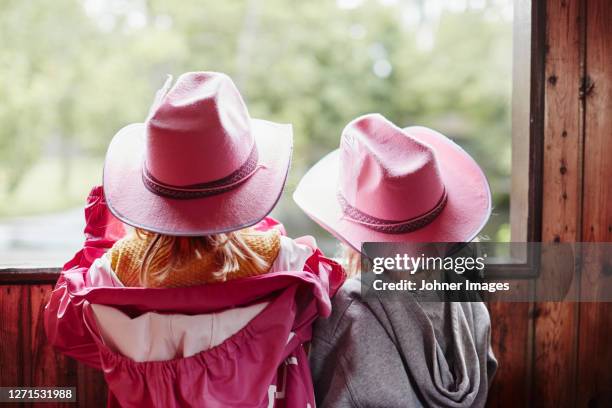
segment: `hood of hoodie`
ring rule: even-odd
[[[336,354],[355,355],[354,359],[346,363],[342,361],[346,383],[351,385],[351,398],[363,406],[382,401],[387,406],[479,407],[485,405],[489,385],[498,365],[490,348],[490,318],[485,305],[480,302],[436,302],[417,297],[413,292],[403,292],[392,294],[373,291],[366,293],[366,288],[358,279],[351,279],[345,283],[333,301],[333,312],[331,318],[315,327],[315,356],[311,358],[314,376],[318,376],[318,362],[335,358],[332,353],[325,355],[325,346],[316,340],[330,334],[326,340]],[[321,370],[320,379],[314,378],[322,390],[322,394],[334,394],[333,386],[324,385],[326,373]]]
[[[490,347],[490,320],[488,312],[484,304],[480,302],[441,302],[417,297],[410,294],[401,296],[378,296],[368,304],[371,311],[382,325],[397,349],[410,376],[417,379],[414,383],[423,399],[434,406],[472,407],[482,394],[486,395],[490,378],[495,370],[496,362]]]

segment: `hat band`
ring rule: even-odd
[[[382,219],[369,215],[350,205],[341,193],[338,191],[338,200],[342,210],[349,220],[365,226],[375,231],[392,234],[396,234],[412,232],[421,228],[429,224],[438,216],[445,206],[447,202],[447,193],[445,188],[442,196],[436,205],[429,211],[419,216],[403,221],[394,221]]]
[[[142,179],[145,187],[154,194],[165,197],[177,199],[194,199],[217,195],[235,188],[251,177],[257,170],[263,166],[258,164],[258,152],[255,144],[249,156],[243,165],[235,171],[228,175],[220,179],[208,182],[179,186],[164,183],[155,178],[148,170],[145,162],[143,166]]]

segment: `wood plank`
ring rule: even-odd
[[[489,396],[486,407],[505,407],[528,406],[530,398],[530,383],[531,339],[532,335],[530,315],[531,317],[532,304],[527,302],[519,303],[492,302],[488,305],[492,323],[492,334],[491,343],[496,357],[499,363],[499,367],[489,391]],[[525,291],[530,290],[530,282],[521,282]]]
[[[547,37],[548,51],[546,59],[545,120],[544,140],[543,187],[542,242],[579,242],[580,226],[582,165],[582,149],[581,104],[579,90],[581,71],[581,6],[578,0],[563,1],[549,0],[547,4]],[[535,304],[534,339],[533,383],[532,403],[538,406],[561,407],[573,407],[575,399],[575,375],[577,340],[576,331],[578,320],[578,309],[575,303],[541,302]],[[549,282],[554,280],[550,277],[545,280]],[[550,270],[541,273],[555,273]]]
[[[77,382],[77,363],[73,360],[64,356],[60,353],[56,352],[47,341],[44,330],[44,321],[43,314],[52,286],[50,285],[28,285],[30,293],[29,302],[30,300],[30,319],[23,323],[30,325],[30,330],[31,336],[28,344],[29,346],[27,353],[30,357],[28,359],[30,382],[31,386],[76,386]],[[73,403],[57,404],[57,406],[73,407]],[[39,404],[32,404],[36,406]]]
[[[585,102],[585,144],[583,218],[583,240],[593,242],[612,242],[612,212],[609,207],[612,200],[612,9],[612,2],[605,0],[592,0],[587,3],[586,18],[586,44],[587,48],[586,63],[586,77],[582,90]],[[612,337],[612,303],[581,303],[580,308],[580,341],[578,351],[578,406],[612,406],[612,349],[609,344]],[[610,277],[603,283],[601,274],[611,265],[604,265],[603,257],[593,253],[582,274],[581,294],[592,299],[597,292],[605,289],[610,290]]]
[[[23,364],[24,356],[23,348],[24,340],[24,336],[21,323],[24,319],[24,307],[27,303],[27,298],[29,291],[25,287],[10,285],[0,286],[0,309],[2,312],[0,315],[0,386],[15,386],[24,385],[24,368]]]
[[[106,406],[106,387],[102,373],[84,366],[54,350],[47,342],[44,331],[43,312],[52,285],[0,285],[0,366],[0,386],[76,386],[79,406]],[[49,406],[49,404],[21,404],[25,407],[34,406]],[[73,403],[53,406],[73,406]]]
[[[0,309],[2,313],[0,320],[1,327],[0,332],[0,386],[31,386],[29,371],[29,353],[26,346],[30,339],[29,326],[23,322],[29,322],[29,289],[25,286],[12,285],[8,286],[0,286]],[[24,403],[20,406],[30,407],[32,403]]]
[[[28,337],[24,346],[25,352],[25,365],[27,369],[25,381],[28,386],[74,386],[76,382],[76,363],[57,352],[48,344],[45,334],[43,312],[50,292],[53,286],[49,285],[25,285],[22,287],[29,291],[28,302],[28,317],[23,323],[28,326]],[[69,407],[75,405],[69,402],[64,404],[54,404],[58,407]],[[32,406],[41,406],[44,404],[32,404]]]
[[[57,352],[47,343],[44,331],[43,311],[52,287],[51,285],[29,285],[31,318],[29,322],[31,326],[31,339],[30,343],[31,357],[29,364],[31,368],[31,384],[42,386],[73,386],[77,388],[77,399],[80,406],[105,406],[107,389],[101,372],[87,367]],[[69,407],[75,404],[69,403],[61,406]]]
[[[12,268],[4,268],[0,267],[0,285],[9,284],[7,285],[36,284],[55,284],[60,274],[61,268],[34,267]]]

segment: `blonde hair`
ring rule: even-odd
[[[239,231],[205,236],[187,237],[167,235],[156,233],[141,229],[136,229],[135,233],[139,238],[149,240],[140,265],[139,276],[141,285],[147,287],[151,282],[164,280],[171,271],[180,269],[185,266],[187,262],[195,257],[201,258],[206,254],[211,254],[219,268],[214,274],[218,280],[223,281],[227,275],[236,272],[240,269],[240,260],[249,262],[259,272],[264,272],[269,269],[270,264],[256,252],[248,246]]]
[[[361,267],[361,254],[355,250],[351,247],[345,244],[340,244],[339,256],[341,265],[345,271],[347,278],[357,277],[360,275]]]

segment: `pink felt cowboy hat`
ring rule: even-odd
[[[442,134],[424,127],[399,128],[379,114],[370,114],[355,119],[346,126],[341,137],[340,148],[330,153],[313,166],[301,180],[294,194],[294,200],[309,216],[335,236],[359,251],[363,242],[408,242],[417,243],[440,242],[466,242],[472,240],[483,227],[491,213],[491,196],[487,180],[477,163],[461,148]]]
[[[181,75],[172,87],[170,78],[158,93],[145,123],[131,124],[120,130],[111,141],[106,157],[103,180],[106,199],[113,214],[127,224],[148,230],[170,235],[191,236],[207,235],[237,230],[257,223],[271,211],[279,199],[287,177],[292,151],[292,126],[251,118],[241,96],[231,79],[224,74],[212,72],[194,72]]]

